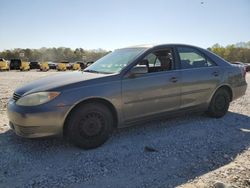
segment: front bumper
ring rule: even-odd
[[[55,126],[23,126],[17,125],[13,123],[10,120],[9,125],[14,132],[18,135],[22,137],[29,138],[48,137],[46,136],[60,135],[60,130]]]
[[[7,67],[0,67],[1,72],[3,70],[9,70],[9,68]]]
[[[61,135],[63,132],[63,126],[66,115],[70,108],[69,106],[59,107],[52,106],[46,105],[41,105],[34,107],[23,107],[16,105],[14,100],[11,99],[8,104],[7,109],[7,113],[9,120],[10,126],[16,134],[20,136],[29,138],[42,137],[56,135]]]

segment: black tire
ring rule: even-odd
[[[209,116],[217,118],[223,117],[227,112],[230,104],[230,95],[228,91],[224,89],[219,89],[219,90],[215,92],[214,96],[213,96],[209,106],[208,111],[207,111]]]
[[[69,140],[71,142],[75,145],[81,148],[86,149],[90,149],[95,148],[103,144],[107,141],[110,136],[112,132],[114,123],[114,119],[112,114],[108,107],[103,104],[99,103],[86,103],[88,104],[83,104],[79,106],[75,109],[73,111],[70,115],[66,122],[65,129],[65,135]]]

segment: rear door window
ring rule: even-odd
[[[198,68],[207,67],[216,66],[216,64],[210,60],[205,57],[202,53],[197,50],[193,48],[187,47],[177,47],[181,63],[181,68],[183,69]]]

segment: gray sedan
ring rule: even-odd
[[[76,145],[85,149],[98,147],[108,139],[114,129],[124,127],[150,119],[175,115],[180,112],[203,111],[212,117],[219,118],[225,115],[228,110],[230,102],[245,94],[247,84],[245,78],[246,73],[244,67],[239,65],[232,65],[216,55],[204,49],[188,45],[171,44],[152,46],[136,46],[116,50],[100,59],[82,71],[63,74],[38,80],[28,84],[16,90],[8,103],[8,115],[11,127],[18,135],[30,138],[57,135],[63,135]]]

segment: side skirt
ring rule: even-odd
[[[192,107],[188,107],[186,108],[173,111],[160,113],[148,116],[141,117],[139,118],[126,120],[122,125],[117,128],[122,128],[131,126],[136,125],[150,121],[159,120],[163,120],[171,118],[176,117],[183,115],[194,113],[199,114],[204,113],[207,109],[208,108],[207,104],[203,104],[198,106]]]

